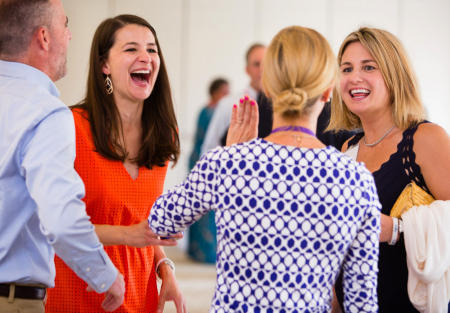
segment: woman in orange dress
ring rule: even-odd
[[[160,240],[149,230],[147,218],[153,203],[162,192],[168,161],[177,161],[179,153],[179,142],[176,122],[166,68],[155,31],[147,21],[132,15],[121,15],[102,22],[95,33],[91,50],[87,93],[85,99],[73,109],[76,131],[76,156],[75,167],[84,182],[86,190],[85,203],[95,229],[108,254],[125,279],[126,288],[124,304],[116,312],[162,312],[166,301],[174,300],[178,313],[187,313],[184,301],[172,271],[173,263],[165,257],[164,251],[157,245],[176,245],[174,239]],[[86,290],[87,285],[72,272],[60,259],[56,257],[56,287],[49,291],[46,312],[103,312],[101,306],[102,296]],[[159,296],[156,281],[157,275],[163,280]]]

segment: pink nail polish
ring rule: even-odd
[[[240,101],[241,104],[245,101],[241,98]]]
[[[243,98],[246,100],[249,100],[249,97],[247,95]]]
[[[255,106],[256,105],[255,101],[251,100],[250,102],[251,106]]]
[[[237,108],[237,105],[235,104],[233,104],[233,108]],[[241,101],[241,103],[242,103],[242,102]]]

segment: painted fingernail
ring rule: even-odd
[[[243,98],[246,100],[249,100],[249,97],[247,95]]]
[[[250,102],[251,106],[255,106],[256,105],[255,101],[251,100]]]
[[[241,98],[240,101],[241,104],[245,101]]]
[[[237,105],[235,104],[233,104],[233,108],[237,108]],[[242,103],[242,102],[241,101],[241,103]]]

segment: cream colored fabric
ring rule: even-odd
[[[415,206],[402,215],[404,227],[404,232],[405,246],[407,254],[408,278],[408,291],[409,297],[414,306],[421,312],[428,313],[447,313],[448,305],[450,298],[450,201],[445,201],[437,200],[429,205]]]
[[[344,154],[349,155],[352,159],[356,160],[357,158],[358,153],[359,149],[359,143],[348,148],[344,153]]]

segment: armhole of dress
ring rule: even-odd
[[[422,175],[420,167],[415,161],[415,153],[413,149],[414,141],[413,137],[419,125],[425,122],[421,122],[416,125],[407,129],[403,133],[403,137],[399,147],[401,154],[401,158],[404,170],[409,179],[414,182],[420,187],[429,193],[430,193],[428,188]]]

